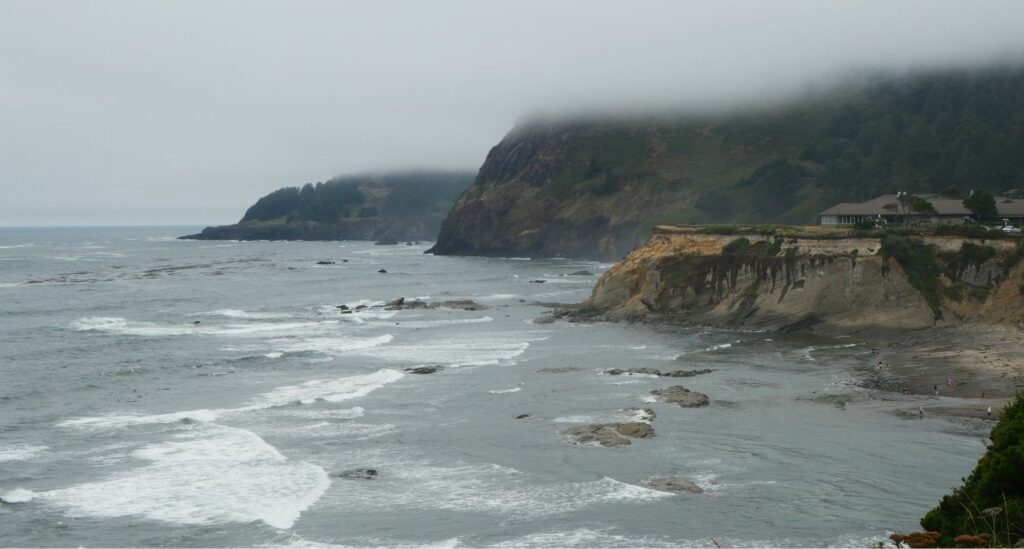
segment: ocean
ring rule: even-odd
[[[886,395],[858,387],[858,372],[878,359],[869,341],[699,328],[599,323],[532,323],[555,303],[579,303],[609,264],[562,259],[439,257],[423,254],[429,243],[380,247],[368,242],[228,242],[175,240],[197,227],[125,227],[113,228],[0,229],[0,500],[0,546],[299,546],[523,547],[530,546],[711,546],[868,546],[895,531],[918,529],[917,520],[970,471],[983,451],[987,425],[973,421],[906,417]],[[614,448],[572,445],[560,431],[578,424],[626,420],[637,405],[655,409],[655,437]],[[677,384],[708,394],[711,405],[698,409],[651,402],[650,390]],[[399,297],[436,302],[468,298],[487,307],[474,311],[443,308],[387,311],[378,306]],[[644,488],[643,480],[685,474],[703,488],[704,494],[672,494]],[[606,368],[714,369],[689,379],[606,375]],[[442,366],[433,374],[411,373],[418,366]],[[343,315],[340,305],[367,308]]]

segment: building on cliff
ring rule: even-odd
[[[973,213],[957,198],[949,198],[934,194],[922,194],[917,196],[929,202],[934,209],[934,213],[930,212],[924,213],[904,210],[899,203],[898,194],[885,194],[867,201],[856,203],[839,203],[819,213],[819,221],[820,225],[851,225],[863,220],[883,220],[889,223],[901,223],[907,221],[914,223],[949,224],[963,224],[972,217]],[[1024,199],[1015,199],[1003,197],[994,197],[999,216],[1016,225],[1020,225],[1024,220]]]

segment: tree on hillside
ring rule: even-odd
[[[993,195],[985,190],[976,190],[968,197],[963,200],[964,206],[970,210],[980,219],[990,219],[998,216],[998,212]]]

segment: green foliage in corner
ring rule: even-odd
[[[957,536],[991,536],[991,545],[998,547],[1017,546],[1024,538],[1024,399],[1018,396],[1005,410],[990,436],[992,443],[964,484],[942,499],[938,507],[929,511],[920,522],[925,529],[942,533],[939,546],[958,547]]]

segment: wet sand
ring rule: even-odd
[[[967,417],[988,418],[988,406],[992,408],[992,419],[997,419],[1006,403],[1019,391],[1024,389],[1024,331],[1009,326],[974,323],[951,327],[888,334],[877,346],[874,360],[863,368],[868,386],[903,394],[905,389],[915,413],[919,405],[926,414]],[[948,386],[946,380],[951,377],[955,386]],[[883,368],[876,367],[879,360],[883,362]]]

